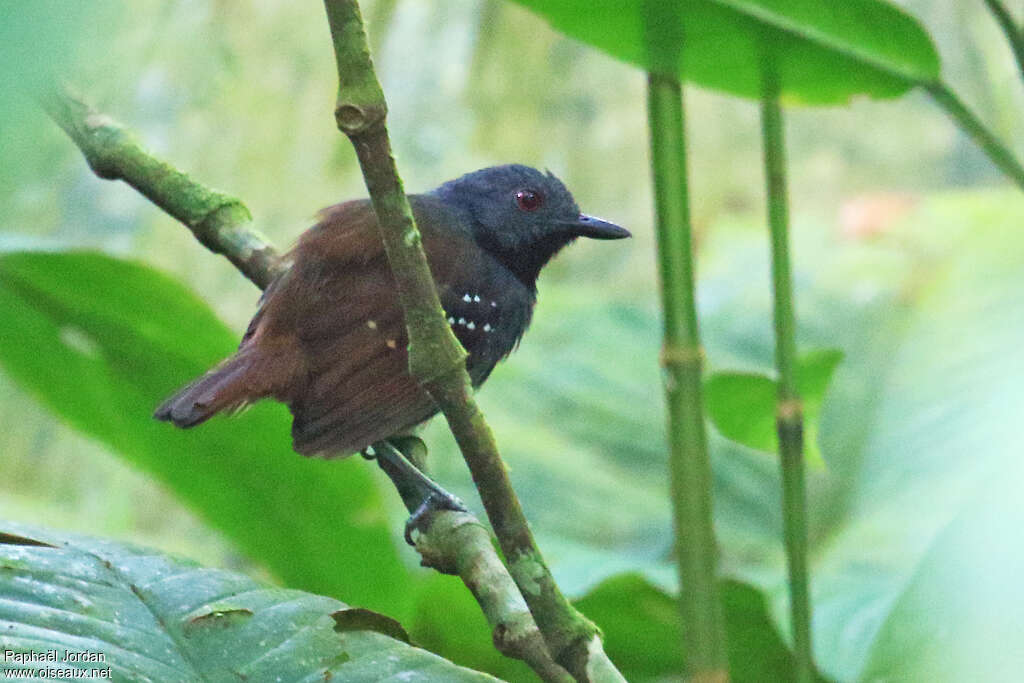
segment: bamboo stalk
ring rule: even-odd
[[[802,403],[797,389],[796,330],[789,251],[789,223],[784,134],[778,81],[769,63],[766,67],[762,103],[762,126],[772,260],[772,275],[776,345],[775,360],[778,377],[778,397],[776,418],[782,482],[784,540],[788,570],[791,620],[797,678],[800,683],[809,683],[814,680],[811,635],[811,613],[808,585],[806,500],[804,467]]]
[[[651,154],[657,219],[657,231],[664,326],[664,338],[661,361],[664,368],[669,430],[671,492],[674,509],[677,561],[681,587],[680,604],[689,676],[697,681],[728,681],[724,627],[717,582],[717,554],[712,521],[712,477],[707,449],[702,394],[703,351],[700,345],[696,311],[694,273],[685,152],[685,126],[682,91],[678,78],[652,73],[648,75],[648,104]]]

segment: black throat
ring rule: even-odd
[[[498,244],[491,240],[478,238],[479,245],[503,265],[525,286],[532,292],[536,293],[536,283],[540,272],[547,263],[562,249],[573,241],[576,237],[563,234],[554,233],[532,240],[526,244],[510,248],[505,245]]]

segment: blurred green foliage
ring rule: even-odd
[[[844,355],[822,404],[817,443],[827,467],[811,474],[810,493],[816,655],[824,671],[837,679],[990,680],[1020,668],[1020,615],[1002,608],[1020,601],[1021,554],[1015,540],[1024,510],[1013,493],[1022,483],[1014,418],[1024,406],[1020,338],[1024,203],[1018,193],[981,187],[1002,182],[984,159],[925,99],[913,94],[889,104],[855,101],[849,108],[790,113],[794,248],[801,348],[840,348]],[[403,619],[417,641],[462,663],[519,681],[525,671],[495,655],[478,609],[457,580],[418,570],[399,538],[404,511],[381,475],[359,460],[325,463],[290,454],[283,410],[268,405],[183,435],[147,418],[162,395],[229,351],[254,308],[257,292],[224,261],[204,253],[187,232],[126,188],[94,179],[64,135],[17,96],[0,103],[0,250],[93,248],[131,261],[79,254],[4,256],[0,329],[5,381],[0,382],[0,515],[127,538],[380,607]],[[501,2],[366,2],[402,174],[412,192],[486,164],[515,161],[550,167],[566,180],[585,209],[631,227],[632,245],[575,245],[545,273],[535,323],[518,353],[498,369],[481,396],[537,535],[562,587],[596,617],[631,680],[651,680],[677,671],[668,596],[674,591],[657,354],[658,339],[642,74],[556,34],[529,12]],[[134,0],[70,22],[66,73],[98,106],[133,127],[150,147],[183,169],[248,201],[261,230],[283,248],[301,231],[316,208],[364,192],[351,151],[330,118],[335,78],[325,19],[316,3]],[[767,374],[772,350],[756,107],[696,90],[689,97],[703,333],[713,371]],[[775,461],[714,434],[716,517],[726,573],[767,594],[772,623],[748,638],[760,644],[787,621]],[[943,57],[944,74],[1020,151],[1024,139],[1023,100],[1010,57],[981,3],[902,2],[926,23]],[[435,475],[473,502],[468,475],[442,424],[427,429]],[[658,656],[640,657],[627,649],[638,626],[654,621],[643,642]],[[752,648],[732,666],[756,677],[761,650]],[[317,556],[288,555],[279,540],[321,546]],[[7,50],[0,68],[9,75],[23,58]],[[89,267],[110,269],[107,285],[88,279]],[[234,335],[195,297],[206,300]]]

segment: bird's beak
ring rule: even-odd
[[[606,240],[627,238],[632,236],[629,231],[613,223],[585,214],[580,214],[576,220],[564,223],[567,230],[575,236]]]

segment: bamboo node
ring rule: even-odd
[[[800,421],[803,416],[803,404],[801,399],[797,398],[790,398],[779,402],[776,409],[776,416],[778,421],[783,422],[789,422]]]
[[[661,350],[659,356],[659,362],[662,367],[667,367],[678,364],[685,365],[702,365],[706,357],[703,347],[699,346],[687,347],[664,345]]]

